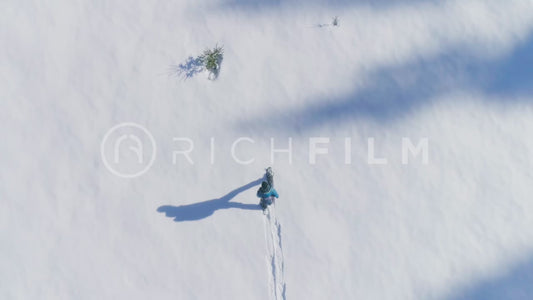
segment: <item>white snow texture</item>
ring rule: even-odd
[[[419,0],[294,0],[66,1],[4,0],[0,5],[0,129],[0,299],[502,299],[533,299],[533,0],[490,1],[472,0],[423,1]],[[123,161],[102,158],[114,153],[101,142],[110,128],[128,121],[146,128],[156,143],[141,150],[132,143],[146,143],[146,137],[134,141],[125,131],[122,140],[131,144],[116,151]],[[256,193],[267,166],[273,166],[279,198],[268,215],[262,215]],[[212,81],[196,57],[219,44],[225,50],[217,78]],[[119,177],[105,166],[122,162],[126,172],[136,168],[150,148],[156,155],[152,165],[141,176]],[[405,151],[406,141],[427,143],[427,160]],[[271,152],[271,138],[276,150],[292,147],[291,152]],[[310,163],[311,147],[318,148],[314,163]],[[339,26],[327,26],[335,15],[339,17]],[[193,145],[188,157],[181,152]]]

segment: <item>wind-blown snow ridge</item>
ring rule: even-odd
[[[265,239],[267,250],[267,266],[269,270],[269,283],[271,290],[271,295],[273,299],[286,299],[286,284],[284,278],[284,264],[283,251],[281,239],[281,225],[275,215],[274,205],[270,207],[265,219]],[[267,232],[267,226],[270,232]]]

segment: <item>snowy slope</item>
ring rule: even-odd
[[[253,1],[55,1],[47,4],[36,1],[9,1],[1,3],[0,56],[1,99],[0,122],[3,139],[0,149],[0,299],[489,299],[530,299],[532,294],[533,220],[532,184],[533,88],[533,4],[530,0],[500,1],[335,1],[328,5],[323,1],[254,2]],[[142,176],[130,179],[117,177],[106,168],[101,155],[101,142],[110,128],[125,121],[142,125],[153,135],[158,150],[153,166]],[[184,81],[171,74],[172,67],[216,44],[224,45],[225,53],[219,78],[210,82],[204,72]],[[286,152],[275,154],[276,187],[281,196],[270,219],[257,210],[255,193],[266,166],[270,165],[270,138],[277,148],[285,148],[292,137],[292,164]],[[429,140],[429,163],[422,165],[420,157],[402,165],[402,137]],[[314,165],[309,163],[309,138],[329,136],[328,155],[318,155]],[[184,148],[174,137],[188,137],[194,142],[192,165],[180,154],[173,164],[173,152]],[[256,143],[242,142],[236,154],[243,159],[256,158],[248,165],[237,164],[231,157],[232,142],[241,137],[252,138]],[[388,159],[387,165],[368,165],[368,138],[374,138],[376,156]],[[340,18],[340,27],[320,26],[337,14]],[[345,140],[351,137],[351,164],[346,164]],[[213,164],[210,151],[211,137],[216,148]]]

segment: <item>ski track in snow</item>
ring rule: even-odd
[[[286,300],[286,284],[284,278],[284,263],[281,233],[281,225],[277,219],[275,212],[274,205],[273,205],[267,209],[269,210],[264,219],[265,237],[267,255],[266,259],[269,279],[269,285],[272,298],[278,300]]]

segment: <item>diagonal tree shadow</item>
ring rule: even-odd
[[[260,178],[238,188],[219,198],[192,204],[179,206],[165,205],[159,207],[156,211],[163,213],[168,217],[173,218],[175,222],[192,221],[203,219],[212,215],[216,211],[222,209],[236,208],[250,210],[261,210],[259,204],[249,204],[234,202],[229,202],[238,194],[258,185],[262,182],[263,178]]]
[[[285,6],[293,6],[297,7],[308,6],[322,6],[330,8],[332,7],[341,10],[346,7],[357,5],[359,6],[382,7],[387,7],[423,3],[438,3],[438,0],[265,0],[261,1],[251,0],[221,0],[216,5],[216,7],[224,9],[258,10],[273,9]]]
[[[489,101],[504,101],[508,103],[533,95],[533,34],[516,46],[509,54],[496,58],[483,58],[462,49],[450,49],[446,53],[429,58],[422,58],[402,65],[388,66],[367,74],[364,87],[340,97],[325,98],[295,109],[270,113],[272,122],[257,124],[257,117],[236,123],[236,128],[252,128],[257,132],[274,131],[278,125],[286,130],[300,132],[313,129],[322,125],[337,124],[348,121],[363,119],[384,124],[389,124],[402,119],[442,95],[463,89],[482,92]]]
[[[498,300],[502,299],[523,300],[530,300],[533,296],[533,259],[529,257],[529,260],[520,262],[513,266],[499,275],[483,280],[461,289],[455,289],[453,295],[449,295],[448,300]]]

